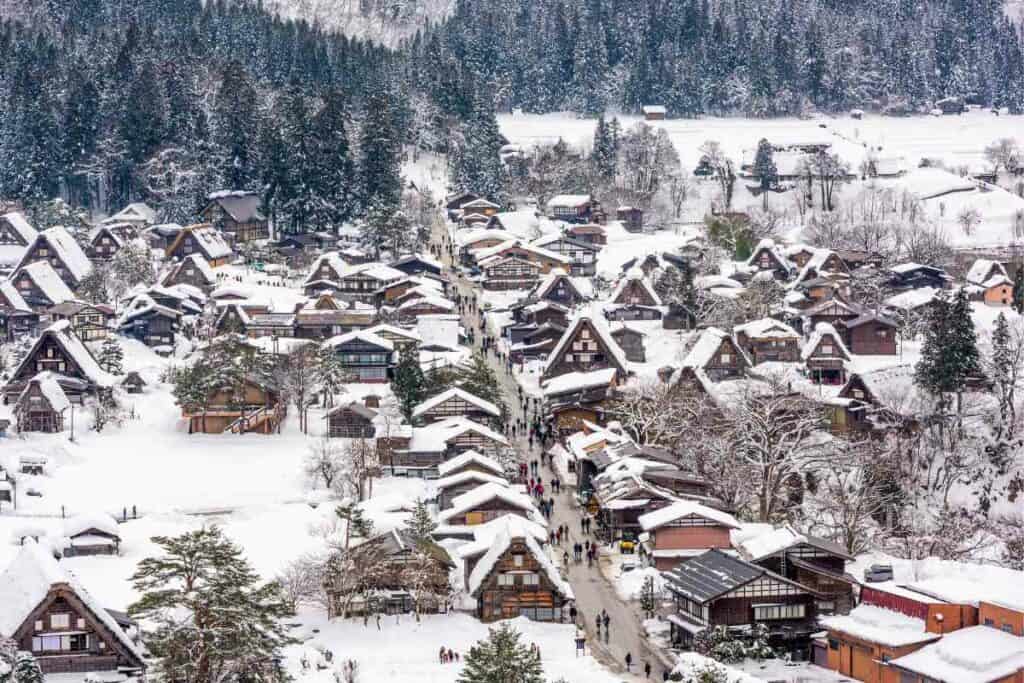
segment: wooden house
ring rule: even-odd
[[[27,247],[35,242],[38,233],[22,212],[15,211],[0,215],[0,246]]]
[[[641,108],[641,112],[645,121],[658,121],[665,120],[667,114],[666,107],[659,105],[643,105]]]
[[[0,632],[0,637],[13,640],[17,649],[32,653],[45,675],[64,674],[84,674],[88,672],[116,672],[142,675],[146,666],[141,649],[125,631],[131,622],[103,608],[83,586],[76,577],[55,560],[51,552],[31,539],[27,539],[0,578]]]
[[[374,439],[376,435],[376,428],[374,421],[379,413],[359,402],[353,402],[348,404],[339,405],[329,410],[324,417],[328,422],[327,436],[331,438],[364,439]]]
[[[547,203],[547,213],[550,218],[571,223],[600,223],[603,218],[599,203],[589,195],[558,195],[551,198]]]
[[[396,309],[401,324],[413,325],[422,316],[430,316],[456,313],[456,307],[455,303],[441,296],[431,295],[429,296],[418,296],[404,300]]]
[[[821,665],[849,678],[866,683],[918,683],[918,678],[905,678],[888,663],[940,639],[940,634],[928,632],[925,628],[925,621],[917,617],[903,614],[887,608],[864,604],[853,609],[848,615],[824,617],[820,620],[821,626],[827,629],[827,650]]]
[[[31,335],[39,326],[39,315],[34,311],[11,281],[1,281],[0,286],[0,341],[9,342],[23,335]]]
[[[623,351],[627,360],[631,362],[641,363],[645,362],[646,356],[644,344],[645,333],[638,329],[631,328],[624,323],[612,329],[611,336]]]
[[[738,346],[743,349],[754,366],[764,362],[800,362],[800,335],[788,325],[770,318],[763,318],[734,327],[734,335]]]
[[[840,434],[868,430],[895,430],[911,431],[916,428],[918,419],[928,410],[928,399],[919,392],[914,380],[914,366],[910,363],[867,372],[851,374],[836,398],[826,403],[832,431]]]
[[[615,370],[615,383],[628,375],[627,360],[622,350],[611,336],[601,320],[586,315],[580,315],[574,320],[550,355],[542,377],[542,381],[548,380],[572,373],[584,373],[611,368]]]
[[[570,226],[566,231],[566,235],[570,238],[578,242],[584,242],[601,248],[607,244],[607,231],[603,226],[596,224],[576,224]]]
[[[452,507],[454,499],[479,487],[486,484],[496,484],[500,486],[509,486],[507,481],[503,476],[472,470],[438,478],[433,484],[434,488],[437,492],[437,500],[438,510],[446,510]]]
[[[442,462],[463,452],[472,451],[494,457],[509,448],[509,442],[504,436],[486,426],[460,416],[447,419],[424,426],[412,428],[407,451],[410,458],[428,474],[435,471]]]
[[[641,268],[633,266],[619,282],[610,299],[611,303],[621,305],[636,305],[650,307],[662,306],[662,301],[660,297],[654,290]]]
[[[376,324],[365,331],[376,335],[392,343],[396,351],[400,351],[407,347],[416,348],[422,343],[423,339],[417,332],[413,330],[386,324]]]
[[[398,280],[388,283],[374,292],[376,299],[375,303],[378,307],[382,305],[395,305],[410,297],[421,296],[444,296],[444,285],[436,280],[413,276],[408,276]]]
[[[768,627],[769,645],[805,658],[811,635],[817,630],[815,604],[816,594],[810,589],[760,566],[732,556],[718,549],[711,549],[705,553],[681,563],[664,575],[667,589],[675,604],[675,613],[669,615],[671,643],[678,647],[691,650],[694,637],[710,628],[724,627],[741,635],[756,623]]]
[[[358,330],[330,338],[323,345],[330,348],[338,357],[343,368],[357,378],[357,382],[374,383],[384,383],[388,381],[395,349],[393,343],[371,332]]]
[[[230,236],[232,243],[242,243],[270,238],[268,219],[261,213],[261,200],[257,193],[240,191],[220,191],[209,195],[207,204],[200,213],[204,221],[223,234]]]
[[[466,493],[456,497],[451,502],[451,507],[439,513],[438,520],[441,524],[452,525],[472,526],[486,523],[506,515],[513,515],[544,524],[544,520],[536,509],[531,498],[525,494],[521,493],[502,483],[486,483],[472,489]]]
[[[65,417],[70,418],[69,411],[71,404],[54,375],[49,372],[42,372],[29,380],[21,394],[17,399],[13,409],[19,432],[38,432],[51,433],[63,431]]]
[[[14,270],[19,271],[24,267],[37,262],[47,262],[69,289],[76,289],[84,278],[92,271],[92,263],[77,241],[63,227],[57,226],[41,232],[27,249]]]
[[[151,294],[140,294],[132,300],[117,322],[117,330],[122,334],[137,339],[152,348],[160,348],[173,349],[176,335],[180,327],[180,322],[183,315],[181,311],[158,302]]]
[[[478,198],[462,203],[459,208],[462,212],[462,219],[465,220],[469,216],[474,215],[483,217],[487,219],[496,214],[502,208],[498,204],[491,202],[484,198],[478,196]]]
[[[417,405],[413,410],[412,416],[414,420],[428,424],[448,419],[461,416],[482,424],[492,424],[500,419],[501,411],[496,405],[458,388],[452,388],[428,399]]]
[[[442,477],[450,477],[465,472],[480,472],[504,478],[505,474],[502,466],[497,460],[473,450],[467,450],[437,465],[437,473]]]
[[[834,296],[821,301],[801,311],[801,316],[805,322],[803,328],[813,330],[820,324],[828,324],[839,330],[844,322],[858,318],[864,310],[859,306],[849,302],[842,297]]]
[[[106,261],[111,260],[125,245],[125,240],[109,226],[105,225],[100,225],[89,232],[88,255],[91,259]]]
[[[812,379],[819,384],[836,385],[843,385],[846,381],[846,364],[851,361],[852,357],[841,336],[832,325],[825,323],[818,323],[801,351],[801,359],[807,368]]]
[[[393,268],[409,275],[413,275],[430,274],[436,276],[442,276],[442,264],[435,259],[423,253],[419,253],[400,257],[389,265]]]
[[[117,523],[110,515],[103,513],[97,514],[79,514],[64,520],[63,536],[66,540],[63,549],[63,557],[70,557],[100,555],[119,555],[121,540]]]
[[[470,192],[460,192],[449,195],[444,201],[444,205],[450,216],[455,213],[461,210],[462,205],[479,199],[480,195]]]
[[[855,319],[841,321],[838,328],[842,333],[847,346],[850,352],[856,355],[897,355],[897,335],[899,326],[897,322],[876,312],[865,311]]]
[[[587,279],[571,277],[564,269],[555,269],[548,273],[527,296],[527,300],[546,301],[570,308],[581,304],[591,299],[593,294],[591,283]]]
[[[199,254],[194,253],[187,256],[180,261],[173,263],[159,282],[165,287],[172,287],[178,285],[186,285],[194,287],[207,294],[213,290],[217,285],[216,275],[206,259]]]
[[[713,548],[728,550],[732,547],[730,536],[731,531],[741,528],[735,517],[723,511],[692,501],[678,501],[667,506],[638,517],[640,528],[647,537],[643,542],[653,565],[657,570],[666,571],[691,557],[697,556]]]
[[[377,291],[384,287],[407,277],[405,273],[382,263],[372,262],[343,267],[339,272],[337,268],[341,258],[326,258],[331,256],[326,254],[315,266],[305,285],[307,295],[312,296],[326,290],[332,290],[335,297],[348,302],[356,302],[373,305]],[[324,280],[323,276],[326,267],[336,280]]]
[[[209,224],[198,224],[182,228],[173,241],[166,249],[166,258],[183,260],[194,254],[201,256],[212,268],[228,263],[232,257],[232,249],[218,230]]]
[[[992,278],[1009,276],[1003,264],[999,261],[987,259],[976,259],[966,274],[965,279],[969,285],[982,286]]]
[[[888,286],[895,290],[900,291],[930,287],[937,289],[947,289],[953,280],[942,268],[910,262],[897,265],[889,269],[889,275]]]
[[[40,261],[26,265],[18,269],[11,277],[11,281],[22,298],[32,310],[38,313],[43,313],[51,307],[60,303],[74,299],[74,294],[49,263]]]
[[[543,268],[538,264],[513,256],[495,256],[481,262],[483,277],[483,288],[490,290],[498,290],[502,291],[522,288],[538,281]]]
[[[552,234],[537,239],[532,242],[533,245],[561,255],[569,260],[569,272],[575,276],[592,276],[596,274],[597,255],[601,252],[601,247],[585,241],[578,240],[567,235],[557,234]]]
[[[100,367],[86,346],[73,334],[68,321],[59,321],[44,330],[33,346],[14,370],[3,391],[6,402],[11,402],[21,395],[29,381],[41,372],[51,371],[71,402],[81,403],[86,395],[109,389],[114,383],[114,378]]]
[[[86,342],[106,339],[115,316],[114,312],[109,306],[91,304],[79,301],[66,301],[49,308],[50,318],[55,321],[68,320],[72,330],[79,339]]]
[[[771,272],[774,278],[780,280],[788,280],[795,274],[796,266],[785,255],[782,249],[771,239],[763,239],[756,245],[747,262],[747,266],[761,272]]]
[[[128,394],[142,394],[147,384],[141,377],[137,371],[128,371],[121,380],[120,384]]]
[[[350,602],[350,590],[346,587],[345,593],[337,592],[328,585],[329,616],[341,615],[343,605],[348,604],[350,613],[367,614],[433,613],[441,611],[444,606],[443,596],[449,592],[449,574],[455,567],[446,549],[429,539],[417,539],[407,529],[397,529],[371,537],[351,551],[350,561],[357,567],[367,568],[368,582],[366,603],[361,596]],[[416,605],[417,597],[425,602]]]
[[[643,232],[644,211],[641,209],[630,206],[619,206],[616,211],[616,219],[620,221],[627,232],[636,233]]]
[[[130,226],[137,231],[153,225],[156,221],[157,216],[156,211],[144,202],[133,202],[124,207],[123,209],[112,215],[103,221],[104,224],[116,225],[120,224]]]
[[[773,572],[797,582],[816,593],[815,613],[820,614],[847,614],[855,606],[854,591],[859,582],[846,572],[846,564],[855,560],[843,547],[826,539],[800,533],[788,525],[746,539],[737,546],[744,559],[767,568]]]
[[[182,417],[189,421],[188,433],[221,434],[243,434],[248,433],[271,434],[277,433],[286,413],[286,405],[282,399],[280,390],[270,382],[251,376],[246,376],[238,387],[224,387],[212,390],[201,404],[182,406]]]
[[[701,334],[682,362],[682,368],[691,368],[714,382],[742,377],[751,364],[744,350],[725,332],[717,328],[706,328]]]
[[[538,266],[541,274],[547,274],[552,270],[558,268],[565,270],[570,270],[572,263],[571,259],[560,254],[520,240],[514,239],[502,243],[496,246],[475,251],[473,255],[480,267],[484,268],[492,259],[507,258],[514,258],[534,264]]]
[[[506,531],[494,537],[489,549],[473,566],[467,581],[468,593],[477,600],[476,616],[485,623],[523,616],[536,621],[564,621],[565,603],[575,598],[571,587],[561,576],[557,568],[536,540],[531,535],[513,536]]]

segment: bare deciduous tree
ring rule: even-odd
[[[331,489],[338,478],[345,471],[346,461],[339,446],[331,439],[325,437],[310,445],[304,464],[305,474],[312,480],[318,483],[322,480],[324,488]]]
[[[723,209],[727,211],[731,208],[736,180],[737,178],[733,161],[726,155],[717,141],[710,140],[703,143],[699,150],[712,169],[721,191]]]

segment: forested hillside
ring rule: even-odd
[[[460,0],[451,19],[413,48],[414,61],[432,64],[440,75],[456,70],[487,83],[501,106],[541,112],[566,108],[593,114],[609,107],[635,111],[643,103],[664,103],[675,116],[714,113],[765,116],[797,113],[812,105],[826,109],[896,105],[923,106],[945,96],[964,96],[980,103],[1020,108],[1024,102],[1024,68],[1019,31],[1005,15],[1002,0],[671,0]]]
[[[360,212],[379,192],[395,192],[400,145],[408,111],[401,81],[403,60],[392,52],[338,35],[321,33],[305,24],[281,21],[256,6],[220,2],[141,0],[52,0],[35,8],[31,19],[15,12],[0,32],[0,197],[32,205],[60,195],[74,205],[106,211],[138,198],[154,203],[164,220],[189,220],[207,192],[220,188],[262,189],[266,200],[292,220],[334,226]],[[372,121],[365,129],[373,136],[357,146],[375,162],[361,165],[353,148],[364,127],[353,126],[352,119]],[[372,175],[384,170],[393,177],[385,181]]]
[[[367,213],[375,203],[395,207],[403,144],[472,160],[484,170],[461,169],[458,176],[491,176],[500,138],[493,120],[494,108],[541,112],[566,109],[584,113],[635,111],[644,103],[666,104],[672,117],[712,114],[768,116],[853,108],[918,110],[948,95],[1019,111],[1024,103],[1024,61],[1018,27],[1009,20],[997,0],[457,0],[450,18],[437,24],[451,0],[328,0],[264,5],[238,0],[48,0],[36,3],[0,2],[0,199],[21,201],[30,211],[54,197],[102,213],[137,198],[153,204],[163,220],[190,221],[207,193],[220,188],[260,190],[266,207],[283,227],[333,228]],[[320,27],[321,16],[340,6],[394,29],[391,38],[423,26],[395,48],[338,33],[345,25]]]

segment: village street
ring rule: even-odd
[[[631,671],[642,679],[645,662],[651,662],[651,680],[661,680],[662,672],[671,668],[668,657],[650,651],[641,633],[640,614],[637,607],[620,599],[611,584],[602,574],[597,563],[589,568],[585,561],[578,563],[571,561],[573,544],[586,542],[590,538],[582,534],[581,525],[584,509],[576,501],[573,482],[564,482],[560,493],[556,495],[550,491],[550,480],[556,476],[554,470],[545,465],[540,468],[545,488],[545,497],[554,497],[555,505],[549,524],[553,530],[565,523],[570,536],[552,549],[556,560],[561,567],[563,552],[569,552],[570,562],[565,574],[576,596],[577,622],[586,630],[586,648],[605,665],[620,673],[625,673],[625,655],[632,654]],[[497,331],[481,330],[481,312],[478,308],[477,290],[456,267],[456,253],[443,224],[437,223],[433,233],[433,243],[442,262],[450,271],[451,278],[464,305],[461,310],[462,323],[466,329],[474,331],[474,349],[481,352],[483,334],[490,335]],[[524,406],[519,397],[519,388],[507,365],[492,348],[484,354],[503,388],[509,410],[509,424],[530,425],[537,414],[533,401]],[[526,430],[519,430],[515,438],[508,434],[523,462],[540,461],[542,449],[538,442],[531,443],[525,435]],[[599,638],[595,626],[596,617],[604,610],[608,615],[610,638],[603,628]],[[600,563],[609,563],[608,558],[601,558]]]

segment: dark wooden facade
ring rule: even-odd
[[[876,315],[867,315],[842,323],[844,339],[851,353],[858,355],[897,355],[897,337],[898,325],[894,322]]]
[[[560,347],[549,361],[543,375],[544,380],[575,372],[587,372],[612,367],[616,369],[619,376],[625,378],[628,369],[623,367],[617,357],[616,350],[612,346],[616,342],[601,331],[589,317],[581,317],[567,332]]]
[[[20,650],[31,652],[37,660],[44,674],[72,673],[78,674],[95,671],[143,670],[145,665],[134,652],[123,643],[121,636],[113,632],[110,622],[102,619],[82,601],[69,584],[59,583],[52,586],[44,600],[28,615],[21,626],[11,635]]]
[[[352,403],[347,405],[338,406],[330,410],[325,417],[328,421],[328,437],[333,438],[364,439],[373,439],[377,433],[373,421],[377,414],[371,409],[359,403]]]
[[[522,616],[539,621],[563,621],[562,611],[566,600],[559,587],[555,585],[524,539],[515,537],[474,592],[477,602],[477,617],[485,623]]]
[[[231,236],[234,243],[241,243],[269,238],[269,223],[259,210],[259,198],[254,195],[229,195],[229,196],[213,198],[201,213],[203,220],[217,228],[221,232]]]
[[[611,336],[622,349],[627,359],[632,362],[644,363],[646,357],[644,343],[644,332],[624,326],[612,331]]]
[[[355,337],[339,344],[334,347],[334,352],[341,362],[342,367],[356,377],[358,382],[373,383],[383,383],[388,382],[393,353],[391,349],[360,338]]]
[[[540,276],[542,268],[539,264],[514,256],[509,256],[501,258],[496,258],[483,265],[483,285],[485,289],[501,291],[515,289],[521,289],[535,284]]]
[[[38,380],[31,380],[15,404],[14,410],[17,420],[17,427],[19,432],[32,432],[53,433],[63,431],[64,419],[63,411],[52,404],[42,389]]]

